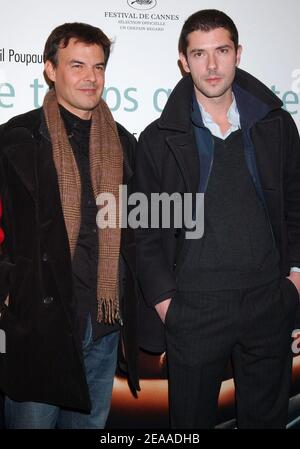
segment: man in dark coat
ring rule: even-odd
[[[137,233],[137,261],[139,282],[145,302],[142,302],[141,345],[150,351],[163,351],[165,333],[169,373],[171,427],[198,428],[215,426],[219,390],[230,356],[233,362],[237,404],[237,425],[241,428],[284,427],[286,423],[292,362],[291,339],[300,291],[300,155],[299,134],[291,116],[283,110],[281,101],[265,86],[252,76],[237,68],[241,54],[237,29],[229,16],[217,10],[203,10],[192,15],[184,24],[179,41],[180,60],[187,75],[180,81],[171,94],[160,118],[148,126],[140,137],[136,163],[137,190],[150,197],[152,192],[172,194],[177,191],[184,200],[186,192],[194,197],[192,216],[197,221],[197,194],[204,194],[204,232],[202,238],[187,238],[188,226],[177,227],[173,219],[169,228],[141,228]]]
[[[133,231],[125,229],[98,226],[98,199],[107,192],[113,194],[118,205],[119,185],[128,184],[129,192],[133,173],[135,138],[120,125],[115,123],[107,106],[101,97],[103,91],[105,69],[109,56],[111,42],[99,28],[80,23],[69,23],[57,27],[48,38],[44,51],[45,73],[51,88],[45,98],[43,107],[14,118],[1,127],[0,182],[3,210],[2,225],[5,235],[0,264],[0,327],[6,334],[6,353],[0,355],[0,388],[5,394],[6,427],[11,428],[103,428],[109,413],[118,349],[133,393],[138,389],[137,362],[137,305],[135,295],[135,255]],[[119,346],[120,333],[123,341]]]

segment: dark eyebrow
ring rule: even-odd
[[[79,60],[72,59],[71,61],[70,59],[70,64],[74,64],[74,63],[78,64],[82,64],[82,65],[85,63]]]
[[[216,47],[216,50],[224,49],[229,48],[233,48],[228,44],[224,44],[226,45],[222,45],[218,47]],[[191,53],[192,54],[193,53],[205,51],[205,49],[200,48],[196,49],[198,48],[191,50],[190,54]]]
[[[230,45],[226,44],[221,46],[216,48],[218,50],[223,49],[232,48]]]
[[[206,51],[203,49],[194,49],[193,50],[192,49],[190,53],[192,53],[190,54],[202,51]]]

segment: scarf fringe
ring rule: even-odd
[[[104,322],[108,324],[112,324],[119,323],[121,322],[120,315],[117,298],[115,299],[111,299],[113,298],[107,299],[101,298],[99,299],[98,300],[98,305],[97,322]]]

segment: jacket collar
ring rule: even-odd
[[[36,145],[33,145],[33,140],[36,136],[40,121],[40,110],[36,110],[17,116],[13,118],[3,126],[2,143],[3,155],[9,160],[15,171],[35,201],[37,197],[37,191],[36,154]]]
[[[17,116],[10,120],[7,124],[2,127],[5,134],[5,141],[3,146],[7,148],[6,155],[13,164],[17,172],[30,192],[34,195],[35,191],[34,173],[35,161],[35,153],[33,150],[33,138],[36,142],[40,142],[42,136],[51,146],[51,140],[42,107],[24,114]],[[123,169],[124,183],[128,183],[133,175],[133,171],[128,160],[126,151],[124,149],[123,154],[124,158]],[[117,123],[117,127],[122,146],[127,145],[124,137],[125,129]]]
[[[241,119],[241,125],[249,129],[256,121],[260,120],[267,115],[270,111],[278,109],[282,107],[282,102],[270,89],[257,79],[242,69],[237,69],[233,85],[233,89]],[[187,75],[181,79],[172,92],[167,102],[158,122],[159,128],[186,132],[190,129],[191,123],[191,113],[195,110],[194,91],[194,87],[191,75]],[[198,126],[204,126],[202,119],[198,119]]]
[[[160,118],[158,122],[158,127],[162,129],[166,129],[175,130],[183,132],[187,132],[191,125],[190,121],[191,105],[191,101],[193,97],[194,88],[192,79],[190,75],[185,75],[179,82],[175,87],[171,93],[165,106]]]

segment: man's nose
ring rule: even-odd
[[[86,67],[85,80],[95,82],[96,80],[96,69],[93,67],[88,67],[87,69]]]
[[[216,58],[214,54],[210,54],[209,56],[208,54],[208,69],[211,70],[215,70],[217,66]]]

